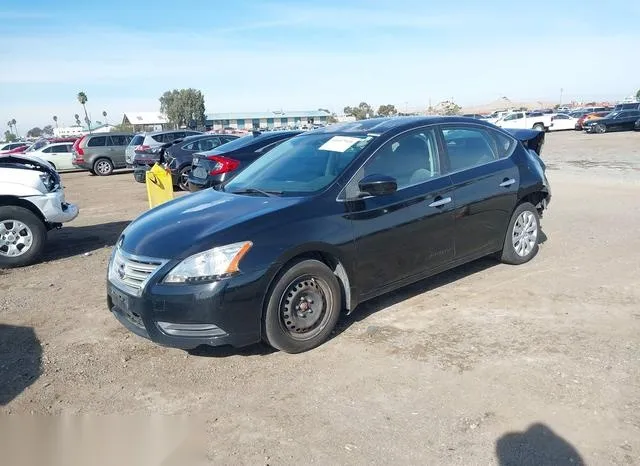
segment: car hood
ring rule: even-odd
[[[243,229],[238,227],[252,219],[283,209],[300,202],[300,198],[286,197],[266,197],[250,195],[237,195],[209,189],[193,194],[189,194],[159,206],[143,214],[131,223],[123,232],[120,245],[125,252],[141,256],[166,259],[180,259],[204,250],[226,243],[251,239],[243,236]],[[233,237],[233,241],[227,241],[217,236],[223,231],[232,227],[237,229],[237,235]]]

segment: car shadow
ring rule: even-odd
[[[43,256],[43,261],[50,261],[70,257],[88,252],[105,247],[109,247],[113,246],[124,229],[129,224],[128,220],[109,223],[76,227],[72,226],[66,226],[59,230],[54,230],[48,233],[48,237]]]
[[[584,466],[584,460],[576,449],[567,441],[555,433],[547,426],[539,422],[530,426],[523,432],[509,432],[500,437],[496,443],[496,454],[499,466],[533,465],[566,466]]]
[[[500,262],[494,258],[488,256],[441,273],[364,302],[357,306],[352,312],[341,319],[336,326],[332,338],[340,334],[354,324],[364,320],[373,314],[404,301],[419,295],[433,290],[479,272],[483,271],[500,264]]]
[[[265,356],[277,352],[277,350],[264,343],[259,343],[240,348],[235,348],[231,346],[223,346],[215,347],[203,345],[191,350],[186,351],[191,355],[196,356],[203,357],[220,358],[232,356]]]
[[[37,380],[42,372],[41,364],[42,360],[42,348],[33,328],[28,327],[0,324],[0,353],[1,357],[0,370],[0,406],[6,405],[14,399]]]

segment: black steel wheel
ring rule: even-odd
[[[337,277],[324,263],[316,260],[303,260],[294,264],[280,275],[270,293],[264,318],[265,338],[270,345],[280,350],[291,353],[297,353],[309,350],[325,342],[338,320],[341,308],[341,290]]]

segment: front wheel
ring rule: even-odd
[[[533,204],[526,202],[517,206],[512,215],[506,235],[501,257],[502,262],[509,264],[516,265],[525,263],[532,259],[538,252],[539,248],[540,226],[539,213]]]
[[[46,237],[46,229],[42,220],[29,210],[22,207],[12,206],[1,206],[0,211],[0,268],[8,268],[24,266],[35,262],[41,255],[45,245]]]
[[[188,177],[191,171],[191,167],[190,165],[181,169],[179,173],[178,180],[178,187],[183,191],[190,191],[189,186]]]
[[[533,129],[536,130],[544,132],[545,130],[545,128],[543,124],[538,123],[533,126]]]
[[[607,129],[605,125],[603,124],[597,124],[595,128],[596,132],[601,134],[606,133]]]
[[[316,347],[326,341],[337,322],[341,308],[341,288],[335,275],[324,263],[316,260],[303,260],[293,265],[281,274],[270,292],[264,317],[264,335],[267,342],[276,349],[290,353],[300,353]]]

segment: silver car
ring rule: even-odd
[[[177,139],[184,138],[190,136],[202,134],[201,132],[190,130],[168,130],[166,131],[159,131],[155,132],[139,133],[135,135],[127,147],[125,153],[126,162],[129,167],[133,166],[135,154],[143,154],[165,143],[171,142]]]

